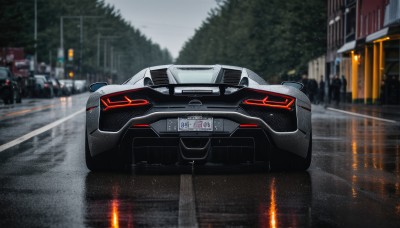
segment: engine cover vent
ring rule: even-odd
[[[156,85],[162,85],[169,84],[169,81],[167,73],[167,69],[161,69],[159,70],[152,70],[150,71],[152,80],[155,86]]]
[[[234,85],[238,85],[240,81],[241,75],[242,72],[239,70],[224,69],[223,76],[223,80],[222,80],[224,84]]]

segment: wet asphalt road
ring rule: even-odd
[[[15,142],[14,146],[4,150],[4,144],[81,110],[89,94],[82,94],[71,97],[48,100],[25,99],[21,105],[9,106],[0,105],[0,227],[86,227],[183,226],[216,227],[220,226],[259,227],[400,227],[400,125],[378,120],[352,116],[324,109],[320,106],[313,106],[313,158],[311,168],[306,172],[295,173],[285,172],[264,172],[248,170],[242,172],[235,167],[207,172],[195,169],[178,172],[166,170],[153,173],[90,173],[86,168],[84,160],[84,112],[21,143]],[[380,117],[385,117],[386,113],[378,112]],[[386,118],[391,118],[390,110]]]

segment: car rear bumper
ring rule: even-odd
[[[170,163],[181,160],[200,160],[210,162],[216,162],[220,161],[229,162],[245,162],[264,161],[272,153],[278,153],[282,151],[288,152],[304,158],[307,154],[311,129],[310,114],[301,113],[307,111],[297,107],[297,115],[304,119],[298,121],[298,129],[291,132],[276,132],[261,119],[249,116],[233,111],[215,111],[211,112],[203,111],[178,111],[156,112],[143,116],[133,118],[124,125],[119,131],[115,132],[102,131],[98,129],[98,120],[99,106],[87,116],[87,131],[89,147],[92,157],[108,151],[113,151],[116,153],[131,154],[133,163],[144,161],[156,163],[162,163],[158,159]],[[244,129],[238,127],[233,132],[228,134],[206,133],[183,133],[161,134],[151,127],[143,129],[131,127],[137,124],[150,124],[166,118],[173,118],[190,115],[207,115],[216,118],[225,118],[233,121],[237,123],[249,123],[256,124],[258,128]],[[196,146],[191,145],[190,139],[198,140]],[[188,151],[185,146],[194,149]],[[211,145],[206,146],[207,140]],[[303,129],[299,128],[304,125]]]

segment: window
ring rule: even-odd
[[[176,74],[174,74],[178,83],[182,84],[183,83],[213,83],[214,69],[212,68],[176,68]]]
[[[378,17],[377,15],[378,19],[378,23],[377,21],[378,26],[378,30],[379,30],[381,25],[380,24],[380,8],[378,8]]]
[[[8,78],[8,75],[6,70],[2,69],[0,69],[0,79],[4,79]]]

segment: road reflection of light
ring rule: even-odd
[[[352,130],[352,167],[353,173],[351,181],[352,183],[352,197],[355,198],[357,197],[356,185],[357,183],[357,177],[355,173],[357,172],[358,168],[358,155],[357,146],[358,148],[357,141],[357,124],[356,122],[353,118],[351,122]]]
[[[352,197],[355,198],[357,197],[357,192],[355,188],[355,184],[357,181],[357,177],[358,176],[354,175],[352,177]]]
[[[357,148],[357,143],[358,142],[354,141],[352,143],[352,158],[353,162],[352,165],[353,171],[357,171],[358,167],[358,163]]]
[[[112,200],[112,216],[111,227],[114,228],[119,228],[119,217],[118,204],[118,200],[114,200],[116,199]]]
[[[70,97],[60,97],[59,100],[62,108],[64,109],[68,107],[68,108],[72,107],[72,98]]]
[[[270,220],[270,227],[275,228],[277,227],[277,217],[276,219],[277,213],[276,203],[275,194],[275,177],[272,181],[271,186],[270,200],[271,200],[269,212]]]

